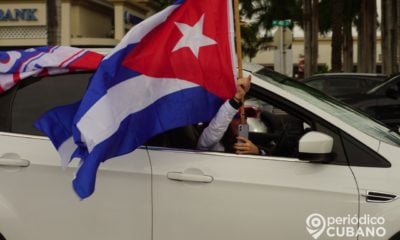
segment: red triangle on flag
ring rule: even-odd
[[[187,0],[168,17],[165,22],[156,27],[145,36],[126,57],[122,64],[127,67],[135,71],[151,77],[160,78],[172,78],[190,81],[198,84],[217,96],[226,99],[232,97],[235,91],[234,78],[232,66],[230,38],[230,32],[228,16],[228,6],[227,1],[203,0]]]

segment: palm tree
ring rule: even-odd
[[[342,50],[343,44],[342,46],[343,40],[343,14],[344,0],[338,0],[334,1],[331,1],[332,17],[332,37],[331,46],[332,44],[331,53],[331,59],[332,71],[334,72],[338,72],[342,71]]]
[[[251,62],[253,58],[257,55],[258,51],[262,50],[266,50],[274,47],[269,44],[272,40],[272,37],[271,37],[267,35],[260,36],[258,25],[253,23],[246,23],[241,25],[241,29],[242,49],[243,55],[248,57],[250,62]]]
[[[359,20],[358,29],[358,60],[357,71],[360,72],[371,72],[371,73],[376,71],[376,34],[377,22],[376,1],[366,0],[361,0]]]
[[[302,19],[301,0],[240,0],[241,5],[240,14],[243,19],[247,19],[249,23],[242,25],[242,45],[243,53],[251,59],[256,55],[258,51],[272,48],[270,43],[272,38],[272,24],[273,20],[280,20],[289,19],[296,23],[301,23]],[[293,28],[293,25],[289,27]]]
[[[344,13],[343,20],[343,70],[346,72],[353,72],[353,45],[352,26],[356,23],[357,16],[360,11],[361,0],[353,0],[351,1],[344,1],[344,5],[343,12]]]
[[[322,0],[320,3],[320,19],[319,17],[320,26],[319,30],[321,34],[326,34],[332,31],[332,71],[338,71],[342,70],[346,72],[353,72],[353,41],[352,28],[356,21],[359,14],[361,1],[359,0],[346,1]],[[341,59],[343,59],[343,64],[341,63]],[[343,52],[339,52],[341,48]]]
[[[304,10],[304,41],[304,50],[305,58],[304,77],[308,77],[312,75],[317,72],[318,67],[317,62],[318,64],[318,42],[319,22],[318,18],[319,0],[303,0],[304,4],[303,8]]]
[[[398,30],[397,21],[398,17],[397,12],[399,3],[395,0],[382,0],[382,22],[381,26],[382,40],[382,50],[383,60],[382,58],[383,72],[386,74],[390,75],[398,72],[398,63],[397,59],[398,45],[398,34],[399,34]]]
[[[244,18],[251,19],[255,24],[259,26],[259,31],[269,31],[273,28],[272,24],[273,20],[279,20],[290,19],[294,22],[302,22],[301,0],[241,0],[241,14]]]

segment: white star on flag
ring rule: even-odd
[[[197,59],[198,57],[200,47],[217,44],[218,43],[214,40],[208,37],[203,34],[203,30],[204,14],[203,14],[197,23],[193,26],[187,25],[189,24],[175,22],[176,26],[178,27],[180,31],[183,35],[176,45],[172,51],[173,52],[185,47],[189,47]]]

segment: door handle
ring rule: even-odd
[[[379,192],[375,191],[367,191],[367,194],[362,194],[363,197],[365,197],[367,202],[380,203],[384,203],[391,202],[399,198],[399,196],[394,194],[388,193]]]
[[[25,159],[21,159],[18,154],[12,153],[7,153],[0,157],[0,167],[27,167],[30,165],[30,161]]]
[[[213,181],[213,177],[208,175],[191,174],[187,173],[177,172],[168,172],[167,174],[167,178],[171,180],[179,181],[196,182],[206,183],[210,183]]]

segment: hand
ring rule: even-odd
[[[238,142],[234,144],[234,149],[235,149],[237,154],[252,154],[259,155],[260,153],[258,147],[254,144],[248,139],[244,137],[239,136],[236,138],[238,141]]]
[[[235,94],[235,98],[239,100],[242,100],[247,92],[249,91],[251,82],[251,75],[250,75],[246,78],[241,78],[237,80],[236,85],[236,89],[237,89]]]

